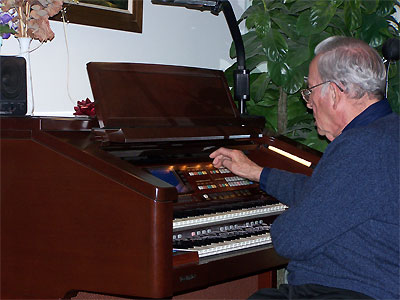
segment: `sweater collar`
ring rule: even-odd
[[[392,111],[392,110],[389,103],[387,99],[383,99],[383,100],[377,102],[371,105],[360,114],[351,121],[343,130],[343,132],[349,129],[359,127],[365,126],[393,112]]]

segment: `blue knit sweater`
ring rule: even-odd
[[[306,284],[317,284],[357,291],[377,299],[400,299],[399,220],[400,183],[399,178],[399,135],[399,116],[391,112],[387,101],[381,101],[371,106],[352,121],[345,129],[327,148],[311,177],[273,169],[264,169],[260,181],[262,189],[289,206],[288,210],[276,219],[271,228],[272,241],[277,253],[289,259],[288,272],[288,282],[293,285]]]

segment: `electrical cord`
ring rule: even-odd
[[[75,102],[72,97],[70,93],[70,55],[68,42],[67,27],[68,22],[66,16],[66,8],[65,8],[61,10],[61,14],[63,26],[64,36],[66,49],[67,55],[66,64],[67,62],[67,72],[66,70],[67,80],[66,84],[67,86],[67,91],[68,97],[71,102],[71,103],[75,105]]]

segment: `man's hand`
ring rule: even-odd
[[[225,148],[220,148],[209,155],[211,159],[212,157],[214,167],[218,168],[223,167],[227,168],[233,173],[239,176],[249,179],[253,181],[259,181],[262,170],[262,168],[248,158],[242,151],[229,149]]]

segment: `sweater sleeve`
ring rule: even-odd
[[[275,169],[270,169],[267,179],[260,178],[263,179],[263,183],[259,186],[270,195],[278,199],[282,203],[290,207],[297,204],[295,203],[302,199],[302,193],[306,185],[310,178],[307,175],[291,173],[286,171]]]
[[[279,254],[290,259],[302,260],[311,258],[321,253],[325,247],[329,247],[329,242],[338,238],[344,233],[372,218],[376,212],[374,208],[377,201],[385,201],[381,199],[377,199],[377,195],[386,194],[381,190],[384,185],[376,184],[376,180],[382,180],[381,164],[385,150],[370,147],[372,141],[354,136],[349,139],[339,137],[331,143],[323,156],[309,181],[304,183],[300,193],[292,190],[300,186],[298,175],[271,171],[267,185],[267,192],[271,192],[280,200],[282,195],[287,196],[284,200],[291,207],[276,219],[271,228],[271,234],[274,247]],[[290,188],[294,186],[291,191],[284,191]]]

